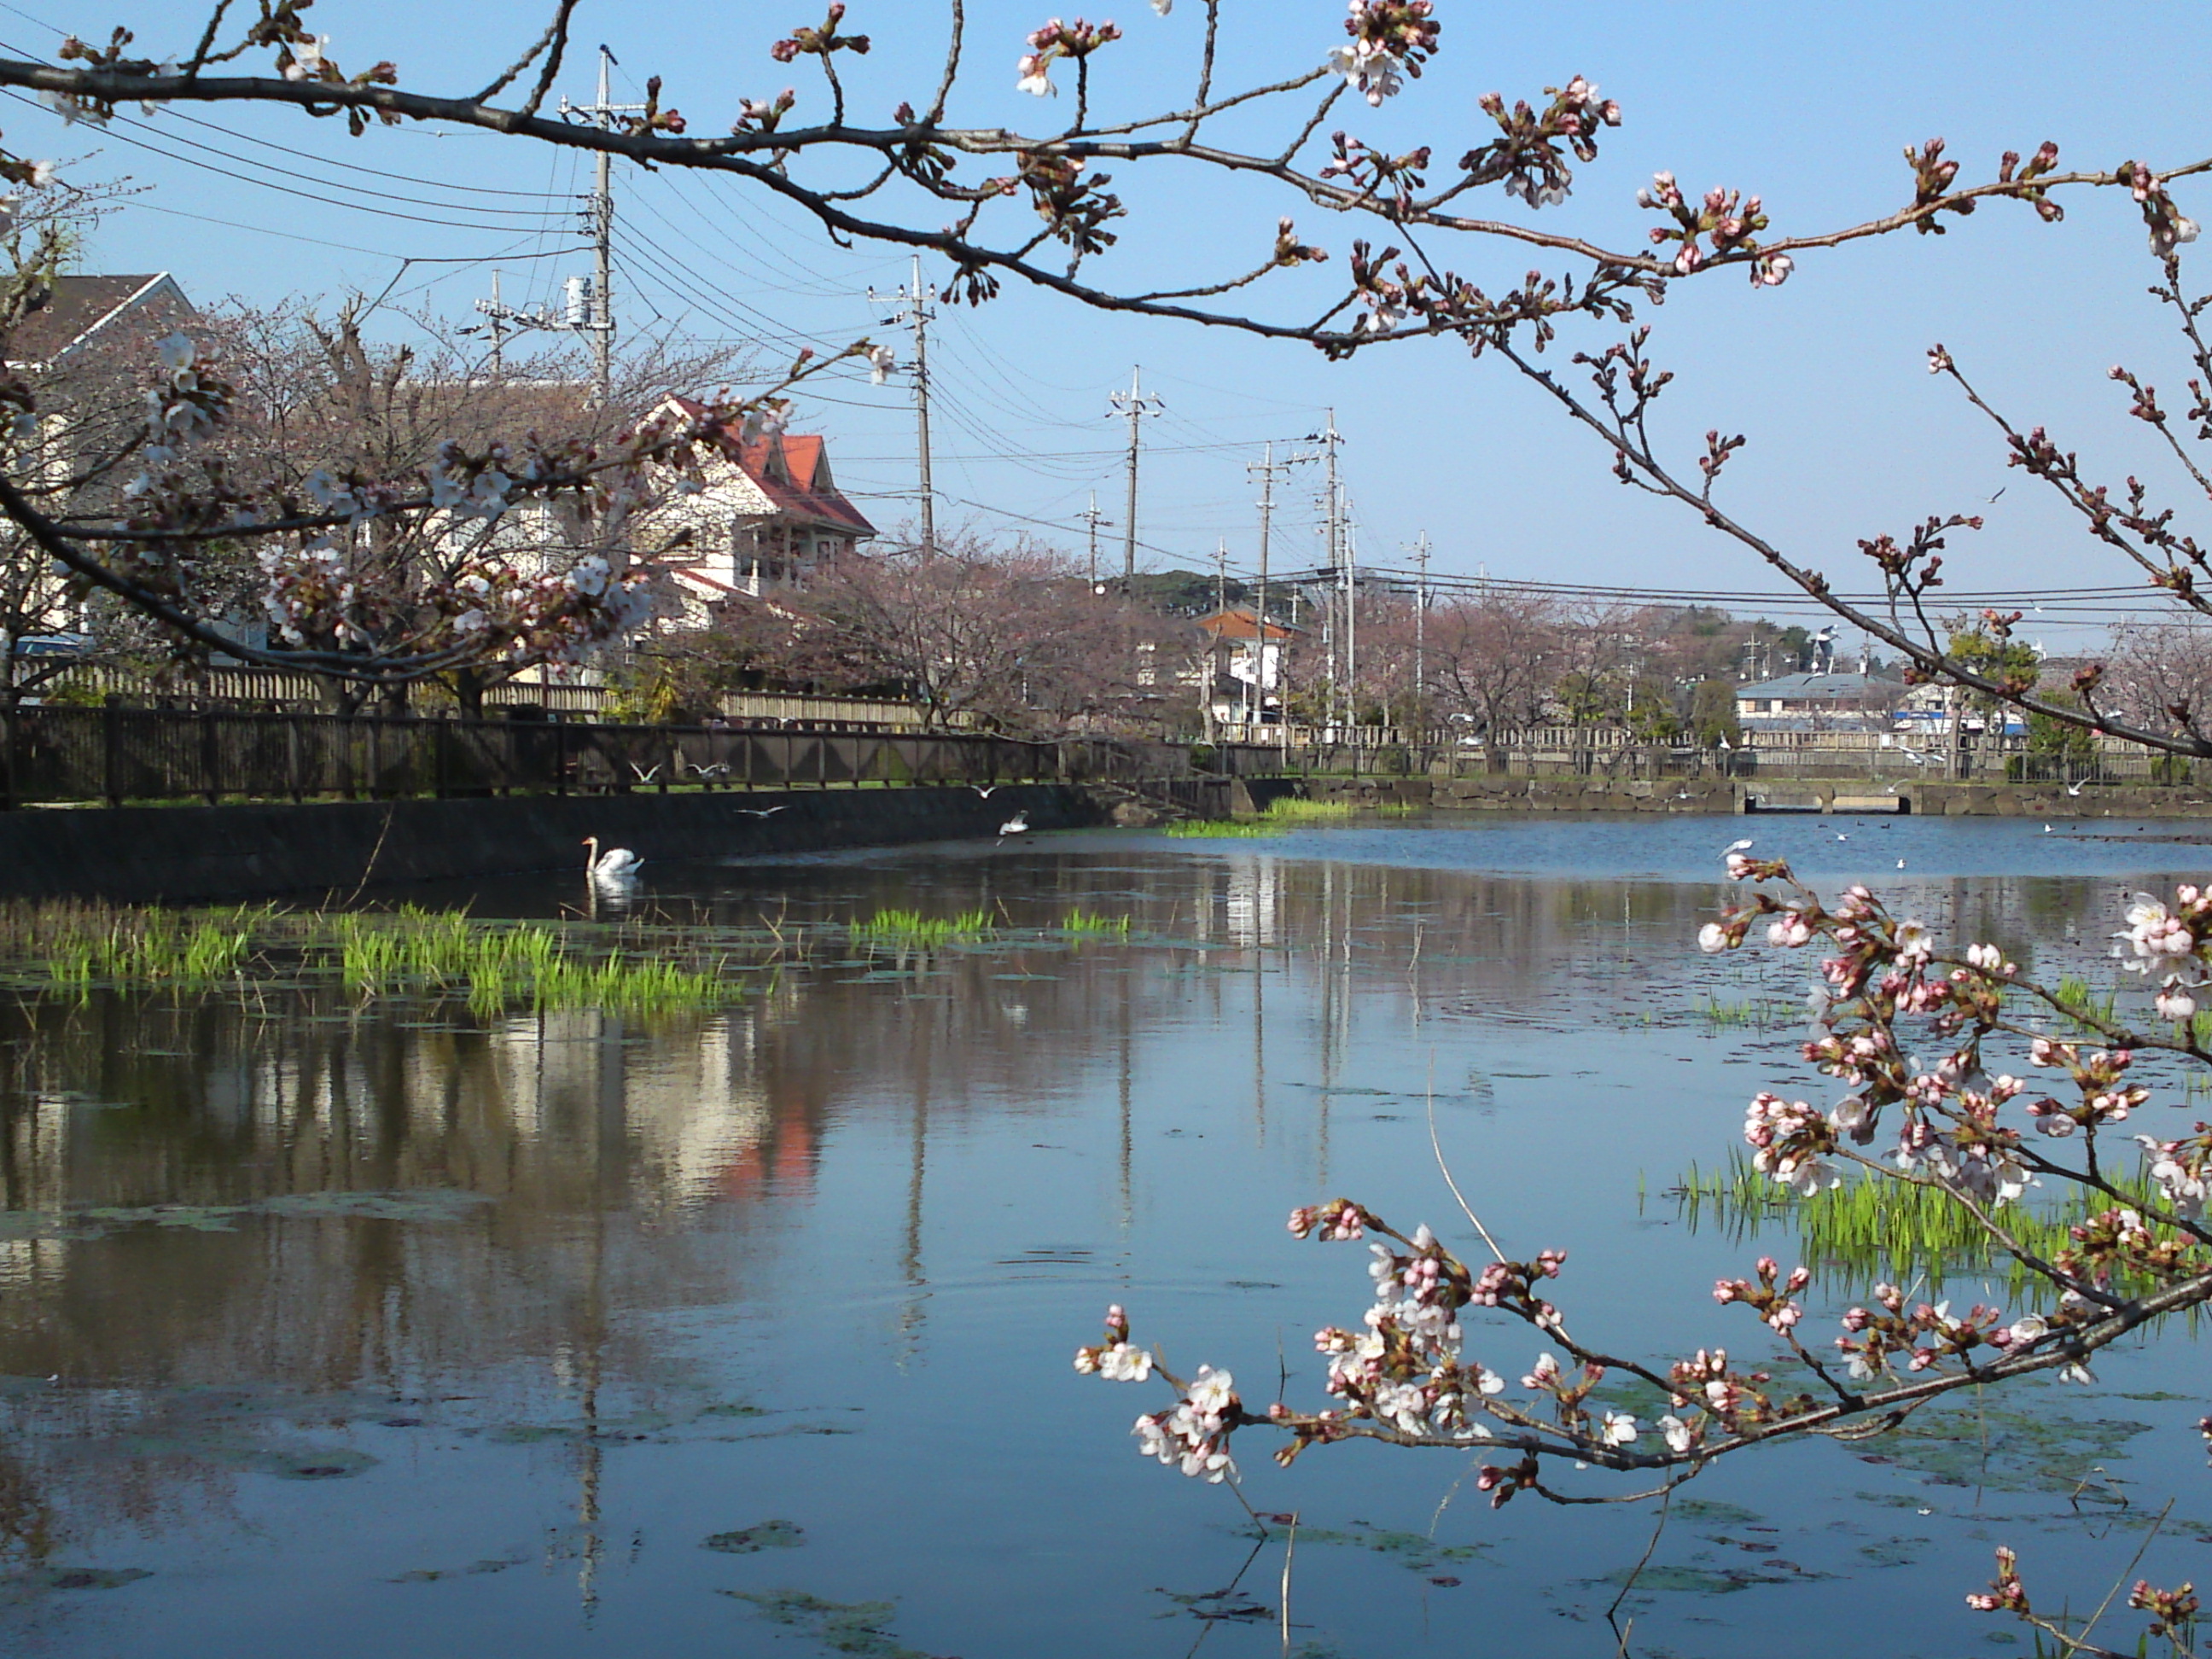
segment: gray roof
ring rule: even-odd
[[[1906,688],[1899,680],[1855,673],[1798,673],[1735,689],[1739,699],[1827,702],[1887,700],[1902,694]]]

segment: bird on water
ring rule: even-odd
[[[586,862],[587,873],[596,881],[618,884],[634,880],[643,860],[632,850],[622,848],[609,848],[602,852],[599,837],[591,836],[581,843],[590,849]]]

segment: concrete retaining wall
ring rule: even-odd
[[[313,898],[371,885],[582,867],[585,836],[633,848],[648,861],[729,857],[989,836],[1018,809],[1040,830],[1103,823],[1098,802],[1076,786],[1006,784],[985,799],[969,787],[629,795],[31,811],[0,814],[0,896],[83,896],[134,902],[225,901],[295,894]]]
[[[1444,809],[1529,811],[1656,811],[1722,814],[1759,809],[1838,811],[1887,810],[1887,790],[1875,797],[1863,779],[1838,781],[1684,780],[1627,781],[1592,778],[1531,778],[1498,775],[1467,778],[1314,778],[1306,781],[1304,792],[1313,799],[1398,803]],[[2041,818],[2212,817],[2212,792],[2190,787],[2084,785],[2079,796],[2056,784],[1925,783],[1899,784],[1894,797],[1910,814],[1940,816],[2014,816]]]

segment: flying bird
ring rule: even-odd
[[[1901,858],[1897,860],[1896,867],[1901,870],[1906,868],[1906,860]]]
[[[650,783],[654,780],[661,768],[658,763],[649,769],[641,769],[635,763],[630,763],[630,768],[641,782]]]
[[[2082,786],[2079,781],[2066,786],[2066,793],[2071,797],[2079,797],[2081,793]]]
[[[1723,856],[1747,850],[1754,845],[1753,840],[1750,838],[1743,838],[1732,842],[1723,849]]]
[[[787,803],[763,809],[753,809],[741,808],[736,809],[741,813],[763,819],[776,813],[787,809]]]
[[[987,799],[1001,786],[981,787],[971,785],[970,787],[981,798]]]
[[[1020,811],[1001,824],[999,834],[1001,842],[1006,837],[1027,833],[1030,828],[1025,811]]]
[[[688,769],[696,776],[702,779],[724,775],[727,774],[730,769],[727,763],[719,763],[705,765],[690,764]]]

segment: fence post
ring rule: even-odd
[[[568,742],[566,735],[568,722],[556,720],[553,722],[554,738],[553,750],[556,794],[565,796],[568,792]]]
[[[112,694],[102,710],[103,778],[103,794],[109,807],[120,807],[123,800],[120,770],[120,708]]]
[[[377,800],[381,771],[380,718],[370,715],[367,720],[367,798],[372,801]]]
[[[441,718],[430,721],[433,751],[433,788],[435,798],[442,799],[449,794],[449,746],[447,737],[447,728],[449,723]]]

